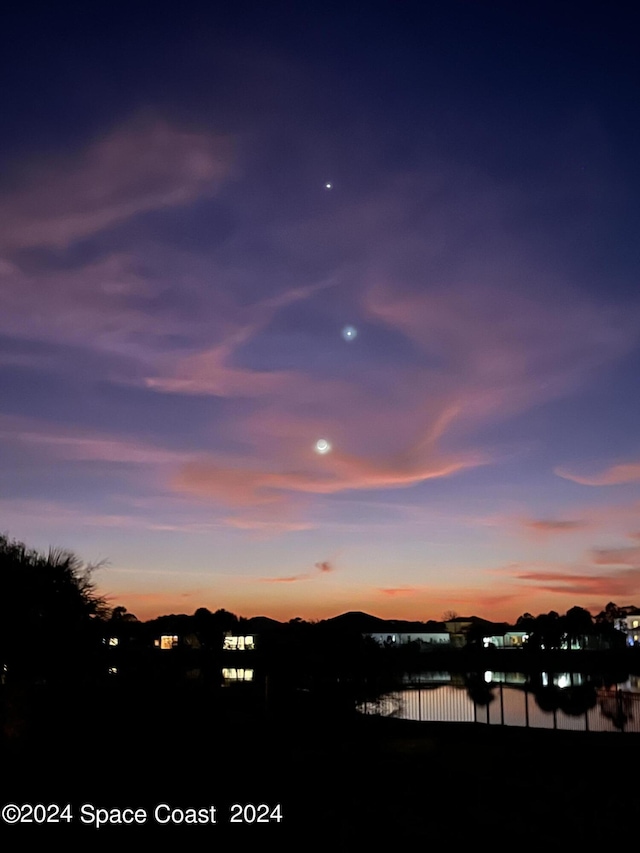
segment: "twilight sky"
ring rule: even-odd
[[[640,602],[640,201],[637,20],[619,4],[476,2],[186,2],[178,4],[55,3],[45,12],[19,3],[2,21],[0,166],[0,528],[34,547],[67,546],[89,562],[107,561],[95,576],[101,591],[142,618],[222,606],[240,615],[316,619],[358,609],[388,618],[439,619],[445,610],[512,621],[522,613]]]

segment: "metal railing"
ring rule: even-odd
[[[362,713],[396,717],[400,719],[435,722],[457,722],[574,731],[627,732],[640,733],[640,694],[614,689],[595,689],[595,704],[589,702],[587,708],[579,695],[569,690],[557,690],[551,693],[540,690],[534,691],[529,686],[516,687],[499,684],[480,691],[482,695],[473,695],[475,690],[451,685],[441,685],[429,690],[423,687],[409,688],[388,693],[376,700],[365,702],[358,708]]]

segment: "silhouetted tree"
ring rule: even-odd
[[[193,617],[189,617],[190,625],[190,630],[194,630],[204,646],[212,650],[217,651],[221,649],[225,632],[242,633],[239,629],[239,620],[236,615],[221,608],[214,613],[204,607],[196,609]]]
[[[598,614],[595,619],[596,623],[601,624],[608,624],[614,627],[617,627],[618,621],[624,616],[624,612],[613,602],[609,602],[605,607],[605,609]]]
[[[137,622],[138,620],[135,615],[127,611],[127,608],[123,606],[115,606],[111,612],[110,622]]]
[[[547,614],[540,614],[534,621],[531,641],[532,645],[538,648],[553,649],[557,649],[561,647],[563,632],[563,626],[559,615],[556,611],[551,611]]]
[[[535,624],[535,618],[531,613],[526,612],[517,619],[516,624],[516,628],[521,631],[524,631],[530,634],[533,632]]]
[[[97,593],[91,576],[96,566],[86,565],[73,552],[52,548],[46,555],[28,548],[24,543],[10,540],[6,535],[0,535],[0,665],[6,665],[8,680],[54,680],[86,674],[88,662],[94,653],[99,639],[94,622],[110,615],[104,598]]]
[[[500,634],[506,626],[494,624],[485,620],[477,619],[466,631],[466,643],[467,647],[483,648],[483,642],[485,637],[489,637]]]
[[[581,607],[575,606],[569,610],[563,618],[564,630],[566,634],[568,648],[570,649],[573,641],[579,641],[584,637],[593,633],[593,619],[589,611]]]
[[[224,609],[218,609],[213,615],[215,623],[219,630],[224,632],[237,630],[239,621],[236,615]]]

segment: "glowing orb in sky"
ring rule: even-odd
[[[348,325],[342,329],[342,336],[346,341],[350,341],[354,340],[357,335],[357,331],[352,325]]]
[[[323,455],[327,453],[331,450],[331,446],[329,442],[325,439],[319,439],[315,445],[315,451],[319,454]]]
[[[328,190],[332,189],[332,184],[330,183],[326,183],[325,186],[326,189]]]

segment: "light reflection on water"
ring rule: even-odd
[[[247,669],[243,668],[223,668],[222,673],[223,683],[226,685],[241,682],[247,683],[248,682],[253,682],[254,676],[254,670],[251,668]]]
[[[464,676],[438,672],[435,679],[428,680],[429,673],[424,673],[408,687],[386,694],[374,702],[363,703],[359,709],[362,713],[390,716],[400,719],[435,722],[476,722],[481,724],[582,731],[620,731],[640,733],[640,688],[638,676],[631,677],[621,690],[590,686],[585,676],[574,673],[541,673],[536,687],[527,684],[527,677],[518,673],[498,673],[486,672],[483,677],[467,683]]]

